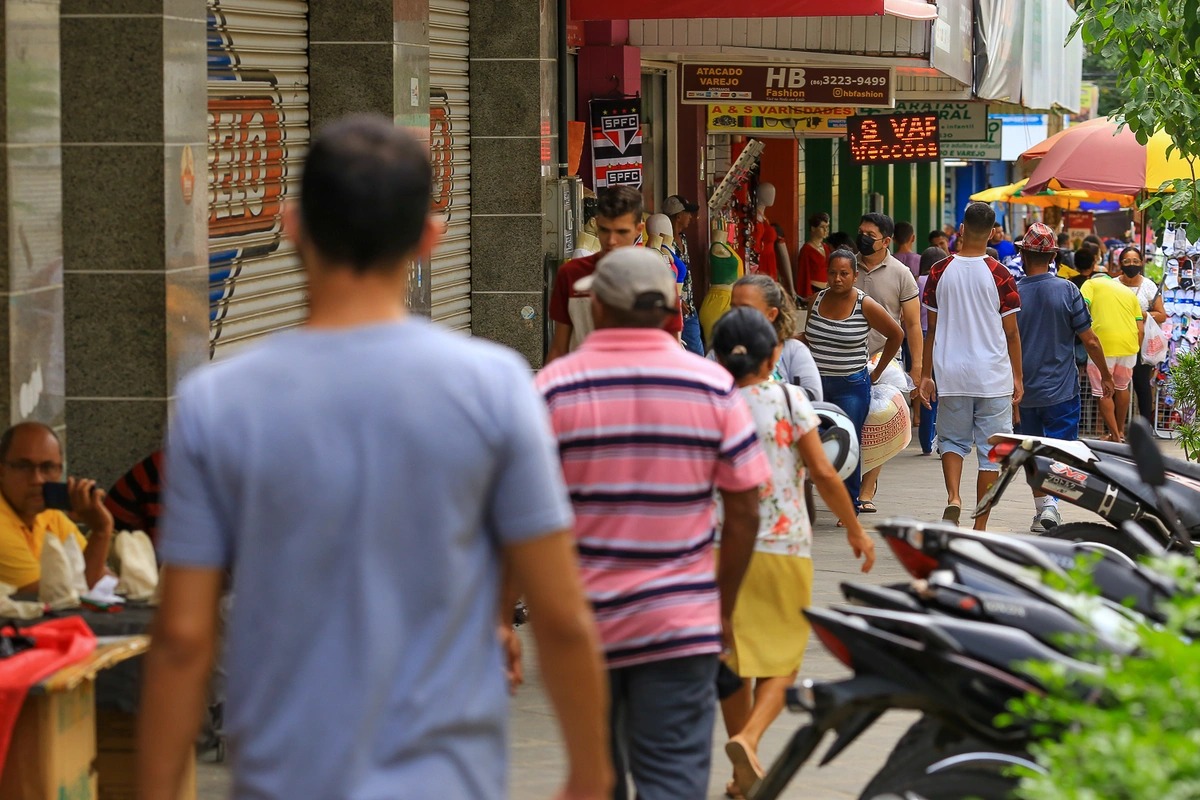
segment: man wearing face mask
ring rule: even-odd
[[[856,284],[859,289],[886,309],[889,315],[901,325],[905,332],[907,350],[910,356],[909,370],[915,385],[919,385],[923,355],[919,292],[916,281],[910,269],[889,252],[895,230],[893,220],[885,214],[872,212],[861,216],[856,242],[859,255],[859,269]],[[864,514],[877,511],[873,501],[881,468],[876,468],[863,475],[859,506]],[[873,329],[868,336],[868,354],[873,356],[882,351],[887,339]]]

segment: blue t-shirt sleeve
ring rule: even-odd
[[[573,516],[561,469],[557,448],[545,402],[534,386],[526,365],[514,362],[497,385],[499,399],[495,423],[503,430],[500,458],[488,508],[490,527],[502,544],[512,544],[572,527]]]
[[[231,564],[233,554],[232,529],[220,519],[221,498],[215,487],[211,466],[211,455],[205,445],[204,419],[199,410],[206,405],[199,396],[206,385],[198,381],[187,381],[181,388],[174,417],[171,421],[165,455],[164,508],[159,553],[164,562],[183,566],[225,568]]]
[[[687,276],[687,267],[685,262],[677,254],[672,254],[672,257],[676,273],[676,283],[684,283]]]

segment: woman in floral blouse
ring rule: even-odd
[[[733,309],[714,326],[713,347],[717,360],[730,371],[753,414],[760,438],[772,465],[772,480],[760,490],[760,528],[753,556],[740,589],[732,621],[734,648],[725,661],[743,680],[742,688],[721,703],[729,740],[725,749],[734,766],[734,778],[725,788],[730,797],[743,796],[763,772],[755,753],[762,734],[783,709],[785,689],[796,680],[810,630],[801,610],[811,604],[813,573],[811,554],[812,534],[802,488],[806,469],[828,507],[845,523],[849,542],[856,556],[864,558],[862,570],[867,573],[874,563],[874,544],[859,524],[850,497],[822,449],[816,414],[802,389],[770,379],[782,347],[770,322],[756,309],[746,307]]]

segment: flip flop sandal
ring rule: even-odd
[[[872,500],[864,500],[859,502],[859,513],[877,513],[877,508]]]
[[[961,512],[962,511],[961,506],[955,505],[947,505],[944,510],[942,517],[942,522],[949,522],[956,526],[958,526],[960,522]]]
[[[734,800],[744,800],[744,796],[740,790],[738,789],[736,781],[730,780],[725,787],[725,796]]]
[[[733,782],[743,795],[752,789],[756,781],[762,778],[763,774],[761,768],[757,766],[756,760],[746,744],[735,737],[726,743],[725,748],[726,754],[733,766],[735,778]]]

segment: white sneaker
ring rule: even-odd
[[[1043,524],[1040,514],[1034,514],[1029,530],[1031,533],[1040,534],[1045,533],[1046,529]]]
[[[1037,523],[1045,530],[1052,530],[1062,524],[1062,519],[1060,514],[1056,505],[1046,505],[1038,516]]]

